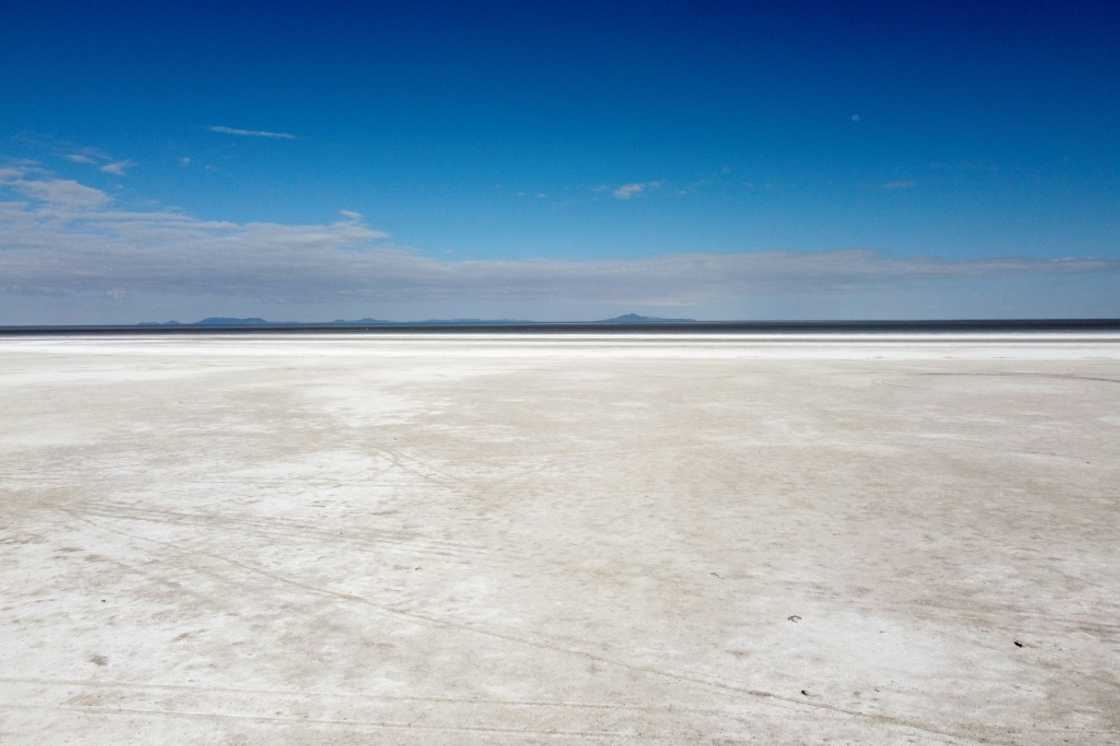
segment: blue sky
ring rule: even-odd
[[[0,323],[128,321],[222,313],[287,318],[485,316],[582,319],[629,311],[708,318],[1120,315],[1120,54],[1120,11],[1108,6],[961,5],[687,4],[536,9],[515,5],[345,8],[276,5],[80,8],[43,3],[4,18],[0,47]]]

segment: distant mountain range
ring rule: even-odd
[[[629,313],[618,316],[593,322],[590,323],[615,324],[631,324],[654,323],[680,323],[695,322],[695,319],[679,318],[667,318],[643,316],[637,314]]]
[[[147,327],[188,326],[207,327],[293,326],[298,325],[323,326],[368,326],[465,325],[525,325],[553,323],[511,319],[432,319],[413,321],[391,321],[368,318],[353,320],[338,319],[333,321],[323,322],[269,321],[258,317],[208,317],[195,322],[168,321],[164,322],[141,322],[136,326]],[[694,319],[652,317],[629,313],[614,317],[590,322],[577,322],[596,324],[653,324],[694,322]]]

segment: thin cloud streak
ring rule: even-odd
[[[250,130],[217,125],[208,127],[209,131],[217,133],[248,137],[253,137],[273,139],[292,140],[296,139],[296,135],[290,133],[258,130]]]
[[[641,194],[661,187],[663,182],[659,180],[638,182],[623,184],[613,189],[611,193],[614,198],[621,200],[628,200]]]
[[[99,168],[100,171],[114,175],[123,176],[128,169],[132,168],[135,164],[134,162],[127,160],[110,163],[103,165]]]

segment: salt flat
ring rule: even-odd
[[[442,743],[895,743],[1104,744],[1120,741],[1120,339],[1109,335],[869,337],[379,335],[0,338],[0,743]]]

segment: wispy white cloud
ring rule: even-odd
[[[225,126],[209,126],[209,131],[217,133],[240,136],[290,140],[296,139],[296,135],[290,133],[259,130],[250,130]]]
[[[97,189],[83,185],[76,181],[43,176],[39,172],[20,167],[0,169],[0,185],[38,201],[49,207],[81,210],[99,207],[107,204],[110,200],[107,194]]]
[[[13,167],[0,169],[0,190],[21,195],[23,199],[0,201],[0,234],[4,237],[0,260],[0,293],[61,295],[90,293],[179,294],[284,302],[363,302],[456,304],[522,302],[530,304],[558,302],[680,306],[732,300],[762,293],[811,293],[892,287],[904,282],[1032,274],[1044,277],[1087,272],[1120,271],[1120,261],[1097,259],[1000,259],[964,261],[927,258],[892,258],[867,250],[800,252],[679,253],[653,257],[611,260],[441,260],[392,245],[387,234],[367,225],[359,212],[344,210],[339,221],[319,224],[290,224],[204,220],[177,210],[132,210],[117,205],[102,191],[40,171]]]
[[[100,148],[87,146],[82,147],[70,146],[59,144],[59,149],[64,149],[69,152],[62,153],[62,157],[72,162],[87,165],[96,165],[103,162],[114,161],[113,157],[108,153]]]
[[[100,171],[111,174],[120,176],[125,174],[126,170],[131,168],[136,164],[132,161],[128,160],[123,160],[121,161],[116,161],[102,165],[99,169]]]
[[[109,161],[113,160],[112,156],[100,148],[88,146],[77,146],[73,144],[57,143],[52,146],[57,152],[61,152],[62,157],[72,162],[87,165],[94,165],[100,162]]]
[[[102,172],[118,176],[122,176],[130,169],[136,165],[134,161],[126,159],[114,159],[106,152],[96,148],[86,147],[74,152],[66,153],[62,157],[71,162],[86,165],[95,166]]]
[[[893,180],[887,182],[882,185],[882,188],[888,190],[902,190],[911,189],[916,186],[916,182],[912,180]]]
[[[180,166],[185,168],[191,165],[192,161],[191,157],[182,156],[177,159],[177,162]]]
[[[664,182],[658,180],[653,181],[635,182],[623,184],[613,189],[611,193],[614,198],[622,200],[628,200],[643,193],[660,188]]]

